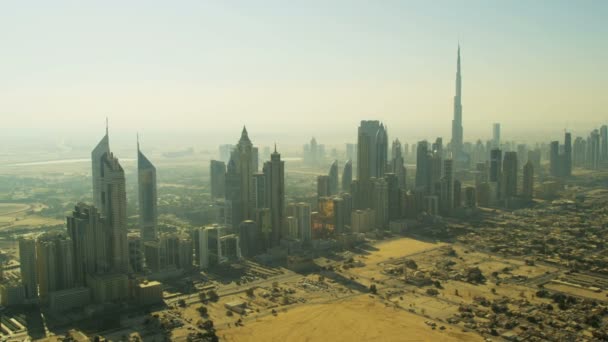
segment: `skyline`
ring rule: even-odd
[[[106,115],[117,139],[134,133],[133,128],[152,136],[162,131],[190,136],[203,131],[211,144],[244,124],[254,131],[274,134],[288,129],[304,136],[320,136],[342,140],[346,135],[356,138],[348,127],[367,117],[385,121],[393,137],[411,141],[438,136],[449,138],[453,113],[454,55],[459,41],[462,48],[462,65],[465,142],[490,136],[492,122],[501,122],[506,140],[511,130],[525,137],[532,133],[557,135],[565,128],[575,131],[605,121],[608,101],[601,96],[608,50],[601,41],[608,31],[601,21],[608,8],[603,2],[588,2],[586,7],[571,8],[564,2],[491,4],[471,0],[463,4],[406,4],[393,2],[388,5],[353,3],[312,4],[291,7],[267,6],[187,2],[176,6],[125,4],[116,15],[109,4],[75,4],[54,7],[43,3],[33,9],[17,4],[6,5],[1,26],[14,32],[5,41],[7,54],[0,70],[5,76],[0,82],[0,113],[3,117],[7,139],[54,134],[65,135],[73,129],[64,122],[78,122],[82,138],[97,132]],[[552,16],[544,16],[545,5],[551,4]],[[212,118],[213,126],[204,123]]]

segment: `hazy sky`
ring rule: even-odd
[[[79,134],[99,139],[107,115],[114,133],[133,136],[136,130],[160,138],[162,132],[226,138],[227,142],[235,142],[244,123],[252,134],[267,140],[316,135],[331,141],[331,134],[355,136],[357,122],[363,118],[384,120],[389,128],[389,136],[413,141],[421,137],[443,135],[449,141],[452,114],[457,42],[462,45],[464,125],[465,140],[490,136],[492,122],[503,122],[503,136],[522,137],[534,132],[560,132],[565,127],[585,130],[608,120],[608,1],[392,1],[386,0],[310,1],[44,1],[3,1],[0,5],[0,119],[3,133],[12,137]]]

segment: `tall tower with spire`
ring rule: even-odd
[[[271,221],[271,237],[270,246],[274,247],[279,245],[281,239],[287,235],[284,230],[285,216],[285,193],[284,170],[284,161],[281,160],[281,156],[277,151],[275,143],[274,151],[271,155],[270,161],[265,162],[263,169],[265,178],[266,190],[266,203],[270,209]]]
[[[101,195],[103,186],[102,165],[102,157],[106,154],[110,154],[108,121],[106,117],[106,125],[105,134],[96,146],[91,153],[92,165],[93,198],[93,203],[98,209],[102,207],[102,197]]]
[[[241,203],[239,222],[233,222],[233,225],[238,226],[242,220],[246,220],[253,219],[253,211],[254,207],[253,198],[253,176],[254,172],[253,165],[253,146],[248,136],[248,133],[244,125],[240,139],[234,152],[237,171],[240,176],[240,205]]]
[[[140,148],[139,137],[137,139],[137,155],[138,177],[139,222],[141,233],[141,237],[146,241],[156,240],[157,236],[157,194],[156,171],[155,167],[142,152]]]
[[[456,85],[456,93],[454,97],[454,114],[452,122],[452,130],[451,149],[453,153],[453,158],[457,160],[462,159],[463,136],[462,115],[462,107],[461,96],[462,87],[461,68],[460,45],[458,45],[457,62]]]

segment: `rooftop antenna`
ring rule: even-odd
[[[138,153],[140,149],[139,139],[139,135],[137,131],[136,135],[137,147],[137,148]]]
[[[106,115],[106,135],[108,135],[109,127],[108,118]]]

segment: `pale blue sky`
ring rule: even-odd
[[[242,124],[247,124],[252,135],[294,131],[306,135],[355,135],[358,120],[378,118],[388,123],[390,135],[406,141],[439,134],[449,141],[457,41],[463,46],[463,95],[465,140],[489,136],[492,122],[503,122],[504,134],[519,137],[536,131],[558,132],[565,127],[583,131],[608,120],[608,1],[307,1],[3,1],[0,5],[0,117],[6,132],[19,136],[31,132],[38,134],[65,134],[77,126],[85,133],[101,132],[107,114],[116,134],[131,134],[137,131],[159,134],[161,130],[216,136],[229,133],[229,141],[237,139]]]

